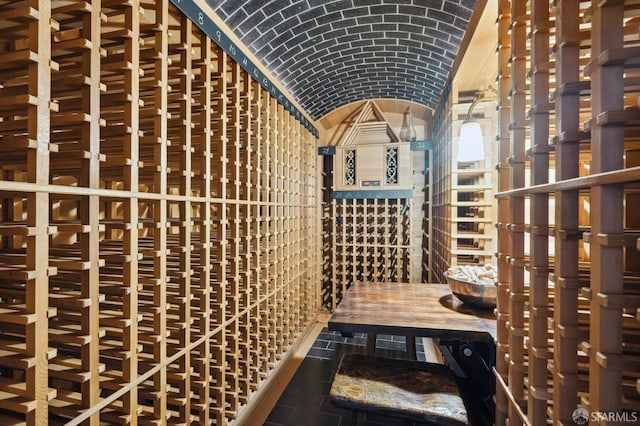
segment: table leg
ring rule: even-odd
[[[368,333],[367,335],[366,348],[366,353],[369,355],[374,355],[375,353],[377,335],[372,333]]]
[[[417,360],[416,345],[416,340],[415,336],[406,336],[406,350],[407,358],[413,360]]]

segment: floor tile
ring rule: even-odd
[[[321,332],[291,380],[267,419],[266,426],[352,426],[352,411],[339,408],[332,405],[329,400],[329,392],[340,354],[346,352],[365,353],[366,335],[357,332],[352,338],[343,337],[340,333],[328,331],[325,327]],[[406,358],[404,336],[379,335],[377,339],[376,355],[400,358]],[[388,426],[405,425],[402,420],[384,416],[366,416],[362,412],[357,426]],[[420,344],[418,348],[418,359],[425,357]]]

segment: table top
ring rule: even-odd
[[[358,282],[352,285],[335,311],[331,316],[328,325],[329,330],[353,333],[354,332],[429,337],[457,340],[469,340],[496,339],[496,321],[492,310],[474,309],[459,301],[450,291],[447,284]]]

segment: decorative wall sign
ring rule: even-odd
[[[193,0],[169,0],[188,17],[220,47],[228,54],[264,88],[316,137],[319,137],[319,132],[294,104],[290,101],[288,97],[272,83],[270,79],[260,70],[228,36]]]
[[[433,148],[433,141],[429,140],[422,140],[420,141],[411,141],[410,143],[411,151],[424,151],[429,150]]]
[[[317,148],[318,152],[318,155],[325,156],[331,156],[336,154],[336,147],[334,146],[321,146]]]

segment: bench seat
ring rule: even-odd
[[[439,364],[388,358],[352,353],[345,353],[341,357],[330,391],[330,401],[337,407],[410,419],[414,421],[431,422],[440,425],[468,425],[467,412],[453,373],[448,367]]]

